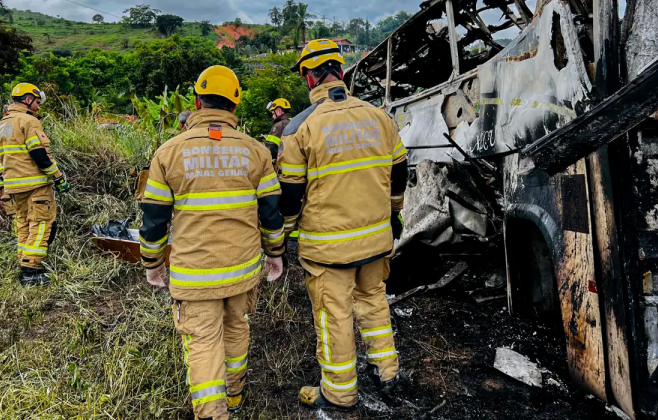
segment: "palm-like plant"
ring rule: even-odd
[[[295,29],[297,33],[301,32],[302,44],[306,44],[306,31],[308,26],[313,23],[309,20],[316,17],[308,11],[308,5],[300,2],[297,6],[296,21],[296,27]]]
[[[278,28],[280,28],[281,25],[283,21],[283,15],[278,7],[273,7],[269,12],[268,16],[271,20],[272,24]]]

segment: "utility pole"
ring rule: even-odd
[[[337,38],[337,29],[336,18],[334,15],[334,22],[333,26],[334,34],[334,38]]]

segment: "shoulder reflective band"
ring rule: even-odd
[[[45,169],[42,169],[43,172],[48,175],[52,175],[54,174],[59,170],[57,165],[58,164],[54,163],[52,165]]]
[[[326,376],[324,372],[322,372],[322,381],[325,386],[332,390],[337,391],[345,391],[343,392],[354,390],[357,386],[357,377],[350,381],[341,383],[333,382]]]
[[[360,330],[361,335],[363,340],[368,340],[392,335],[392,328],[390,324],[385,326],[375,328]]]
[[[193,406],[195,406],[226,398],[226,388],[224,380],[214,380],[190,387],[190,391],[192,398]]]
[[[257,198],[255,190],[242,190],[240,191],[217,192],[201,193],[192,193],[175,196],[175,204],[174,208],[177,210],[196,211],[207,211],[233,209],[253,206],[257,206]]]
[[[228,372],[233,373],[239,372],[247,368],[247,359],[248,353],[246,353],[241,356],[234,358],[225,358],[226,367]]]
[[[275,172],[261,179],[257,191],[258,198],[263,194],[274,191],[281,188]]]
[[[285,235],[284,230],[283,228],[277,231],[273,231],[262,228],[260,228],[261,233],[262,231],[262,236],[265,241],[265,242],[272,243],[276,243],[284,239]]]
[[[280,146],[281,139],[279,137],[272,135],[268,135],[268,136],[265,141],[268,142],[276,144],[278,146]]]
[[[406,149],[403,143],[401,141],[395,148],[393,152],[393,159],[397,159],[398,158],[406,153]]]
[[[174,201],[172,192],[170,188],[166,185],[158,182],[148,178],[144,196],[147,198],[168,203],[172,203]]]
[[[261,271],[261,256],[260,254],[248,262],[236,266],[212,269],[188,269],[171,265],[171,283],[177,286],[184,287],[205,287],[235,283],[253,276],[257,274]]]
[[[321,243],[326,243],[343,242],[358,239],[375,235],[390,230],[391,226],[390,219],[385,220],[387,221],[357,229],[347,231],[315,233],[299,230],[299,240],[304,242]]]
[[[0,147],[0,155],[7,154],[17,154],[28,153],[27,147],[23,144],[19,145],[8,145]]]
[[[335,373],[343,373],[348,372],[356,368],[356,357],[350,361],[343,363],[329,363],[319,360],[318,361],[324,371]]]
[[[397,356],[397,352],[394,347],[384,348],[386,349],[376,350],[368,350],[367,357],[368,361],[379,361],[395,357]]]
[[[27,147],[28,150],[38,145],[41,145],[41,143],[38,137],[39,136],[34,136],[29,139],[27,139],[25,143]]]
[[[4,179],[5,187],[17,187],[32,186],[36,185],[49,184],[50,178],[46,176],[37,176],[35,177],[18,178]]]
[[[306,176],[307,170],[306,165],[292,165],[284,163],[280,163],[281,171],[283,175],[294,176]]]
[[[378,156],[341,162],[335,163],[317,168],[312,168],[308,170],[308,179],[311,180],[321,178],[330,175],[338,174],[361,170],[377,167],[381,167],[392,166],[392,158],[391,154],[386,156]]]

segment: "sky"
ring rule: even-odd
[[[70,20],[91,22],[91,17],[100,12],[90,9],[89,7],[100,10],[108,22],[118,20],[126,9],[138,3],[145,3],[165,13],[176,14],[188,21],[196,21],[209,20],[213,23],[218,24],[240,17],[246,23],[266,23],[269,9],[275,6],[281,8],[285,0],[192,0],[181,6],[181,0],[8,0],[3,1],[7,7],[38,12],[53,16],[59,16]],[[354,3],[354,0],[305,0],[311,12],[320,17],[324,16],[329,20],[347,21],[352,18],[359,17],[375,22],[389,15],[405,10],[413,14],[418,11],[421,0],[361,0]],[[489,11],[484,13],[483,18],[487,24],[496,24],[500,22],[500,11]],[[519,33],[518,29],[513,28],[496,34],[496,38],[513,38]],[[627,0],[618,0],[621,15],[625,10]],[[537,0],[525,0],[533,11]]]
[[[178,0],[71,0],[102,11],[106,21],[115,21],[119,19],[110,15],[122,16],[124,10],[137,4],[145,3],[165,13],[176,14],[189,21],[209,20],[216,24],[233,20],[237,17],[248,23],[265,23],[270,9],[276,6],[282,8],[284,0],[197,0],[186,2]],[[405,1],[393,0],[360,1],[355,4],[353,0],[309,0],[304,1],[316,15],[325,15],[327,19],[345,21],[355,17],[367,18],[375,22],[388,15],[392,15],[403,9],[413,13],[417,11],[422,0],[409,0]],[[7,7],[38,12],[54,16],[58,15],[70,20],[91,22],[91,16],[100,13],[65,0],[4,0]]]

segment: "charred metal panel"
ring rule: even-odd
[[[505,177],[504,187],[506,224],[515,218],[523,218],[536,224],[544,235],[553,257],[566,342],[569,367],[572,376],[576,382],[602,399],[606,400],[606,373],[599,296],[591,287],[595,280],[594,263],[594,247],[592,235],[576,231],[564,230],[572,222],[565,213],[565,204],[570,203],[574,190],[581,195],[584,186],[584,213],[589,213],[590,206],[586,178],[586,169],[584,161],[558,176],[551,177],[540,171],[534,171],[527,175],[519,175],[520,158],[517,153],[504,158],[503,164]],[[514,244],[507,244],[508,252],[514,252]],[[586,219],[587,231],[591,231],[591,221]],[[583,211],[582,204],[578,204],[579,211]],[[585,230],[579,221],[579,230]]]
[[[561,191],[561,197],[569,197],[569,200],[563,201],[562,216],[562,226],[564,230],[589,234],[589,215],[586,180],[585,175],[566,175],[560,177]]]

